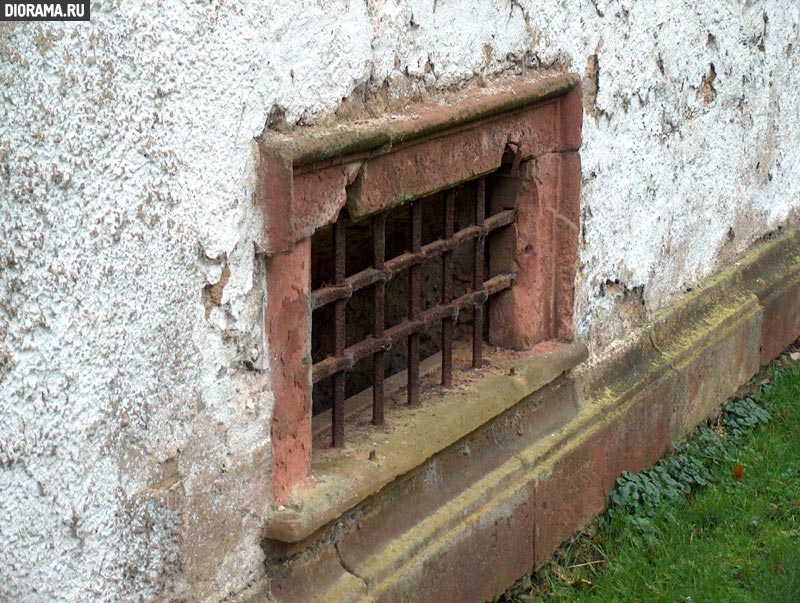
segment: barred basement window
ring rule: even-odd
[[[334,225],[320,230],[312,239],[312,339],[314,415],[325,412],[331,416],[332,447],[345,445],[345,398],[370,387],[372,392],[372,424],[383,425],[385,411],[384,378],[404,370],[407,374],[407,403],[413,407],[420,406],[420,359],[441,353],[441,384],[448,388],[453,382],[453,340],[458,331],[472,333],[472,367],[481,367],[483,339],[489,327],[484,308],[492,295],[512,287],[516,276],[511,272],[489,274],[487,237],[516,221],[516,209],[501,209],[493,213],[487,190],[491,188],[490,178],[482,177],[471,182],[377,214],[359,223],[350,222],[344,209]]]
[[[325,480],[324,471],[344,471],[349,451],[359,450],[376,430],[360,425],[389,423],[374,455],[379,459],[390,434],[396,434],[452,396],[447,392],[426,404],[423,400],[439,361],[440,383],[464,387],[492,371],[492,366],[461,375],[456,368],[481,365],[485,339],[508,361],[514,353],[531,356],[540,342],[564,343],[572,339],[572,314],[579,221],[581,100],[576,75],[552,74],[533,79],[505,82],[412,107],[403,114],[329,126],[299,128],[287,133],[266,130],[259,140],[259,197],[264,211],[266,268],[265,332],[270,388],[274,400],[269,455],[274,496],[286,497],[298,483],[311,484],[322,499],[339,478]],[[385,473],[378,461],[344,480],[354,486],[335,500],[375,490],[358,480],[388,478],[405,460],[395,458]],[[288,515],[283,524],[275,518],[270,525],[305,533],[314,523],[310,519],[302,530]],[[395,402],[405,423],[394,422],[386,413]],[[463,426],[487,419],[479,411],[461,421]],[[486,351],[487,360],[494,361],[495,351]],[[455,395],[459,387],[444,388]]]

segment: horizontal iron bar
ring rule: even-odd
[[[311,309],[315,310],[341,299],[350,299],[355,292],[370,286],[379,281],[387,282],[396,275],[414,265],[420,264],[440,256],[447,251],[452,251],[460,245],[480,236],[486,236],[491,232],[515,222],[517,217],[517,209],[512,209],[499,212],[486,219],[483,226],[470,226],[456,232],[451,238],[436,240],[422,247],[419,252],[408,252],[386,261],[384,270],[378,270],[374,268],[368,268],[345,279],[344,284],[322,287],[311,292]]]
[[[437,305],[422,313],[419,319],[414,321],[406,320],[384,331],[383,337],[379,339],[371,336],[347,348],[342,356],[331,356],[312,365],[312,382],[316,383],[336,373],[352,369],[356,362],[374,353],[391,349],[392,344],[405,338],[412,334],[421,332],[428,326],[436,323],[446,317],[456,318],[460,310],[480,305],[486,302],[489,296],[512,287],[516,281],[516,273],[504,273],[485,281],[481,289],[466,294],[445,305]]]
[[[312,310],[328,305],[340,299],[350,299],[354,292],[370,286],[379,281],[388,282],[393,275],[389,270],[380,270],[373,268],[368,268],[347,278],[342,285],[333,285],[321,288],[312,292],[311,297]]]

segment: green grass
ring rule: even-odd
[[[800,599],[800,366],[784,366],[771,369],[768,382],[758,387],[752,397],[760,407],[767,409],[773,418],[766,428],[751,425],[738,436],[707,426],[695,444],[688,444],[688,455],[700,456],[711,477],[709,486],[694,485],[692,489],[646,510],[620,500],[619,487],[616,500],[596,531],[580,535],[560,550],[553,562],[543,568],[526,584],[519,584],[500,600],[517,603],[539,601],[602,601],[625,602],[658,601],[799,603]],[[737,464],[745,468],[741,481],[735,481],[733,473]],[[709,441],[718,438],[718,444],[703,443],[703,436]]]

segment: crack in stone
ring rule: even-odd
[[[340,564],[345,571],[363,582],[365,588],[365,592],[369,594],[369,586],[366,579],[357,573],[354,568],[350,567],[346,562],[339,548],[339,543],[335,541],[333,543],[334,550],[335,548],[337,558]]]

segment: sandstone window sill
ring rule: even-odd
[[[398,478],[411,472],[437,453],[449,447],[557,378],[587,358],[587,349],[581,344],[546,341],[525,352],[512,352],[497,350],[490,356],[491,366],[475,372],[455,387],[445,391],[433,390],[420,408],[399,407],[393,414],[387,429],[377,431],[369,429],[355,430],[344,450],[327,449],[314,451],[308,486],[299,486],[287,500],[273,506],[266,520],[265,537],[270,540],[288,543],[301,542]]]

